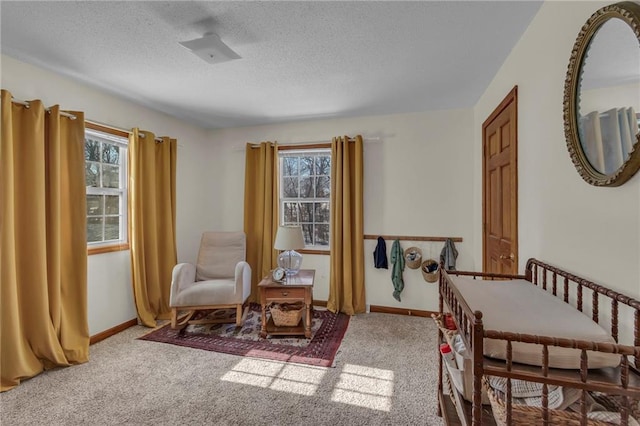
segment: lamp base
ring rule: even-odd
[[[302,263],[302,255],[294,250],[288,250],[280,253],[277,260],[279,266],[286,270],[286,276],[292,276],[296,275],[299,271],[301,267]]]

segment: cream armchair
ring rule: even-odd
[[[236,325],[241,327],[248,308],[243,311],[243,306],[251,293],[251,269],[246,260],[246,235],[242,232],[204,232],[202,237],[196,265],[185,263],[178,264],[173,268],[170,297],[171,317],[171,328],[183,328],[190,323],[196,323],[233,322],[233,319],[221,320],[190,320],[197,310],[210,310],[226,308],[236,308]],[[178,311],[189,311],[186,317],[178,323]]]

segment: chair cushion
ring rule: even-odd
[[[221,305],[230,304],[243,303],[241,292],[235,293],[236,284],[234,279],[219,279],[215,280],[200,281],[181,291],[173,301],[172,307],[191,306]]]
[[[201,243],[196,266],[196,280],[199,281],[226,278],[231,278],[235,276],[235,269],[238,262],[245,260],[245,256],[246,238],[244,232],[205,232],[202,236]]]

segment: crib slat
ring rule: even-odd
[[[583,311],[582,304],[583,306],[582,293],[582,286],[579,282],[577,285],[577,309],[581,312]]]
[[[542,401],[543,419],[543,423],[545,426],[549,425],[549,419],[548,396],[548,388],[547,383],[543,383],[542,392]],[[548,345],[544,344],[543,349],[542,372],[544,377],[548,377],[549,354]]]
[[[599,309],[598,304],[599,300],[598,296],[600,295],[595,291],[593,291],[592,294],[592,318],[594,322],[599,323]]]
[[[621,410],[621,426],[627,426],[629,422],[630,408],[630,403],[628,395],[624,395]],[[622,356],[621,369],[621,384],[624,389],[628,389],[628,381],[629,369],[628,360],[626,356]]]
[[[617,344],[618,342],[618,302],[616,299],[612,299],[611,306],[612,317],[611,320],[611,334]]]
[[[507,392],[506,397],[507,405],[506,424],[508,425],[512,424],[512,381],[510,377],[507,377]],[[508,372],[511,372],[512,364],[512,343],[509,339],[507,342],[506,361],[506,367]]]
[[[555,296],[557,296],[557,276],[556,272],[553,272],[552,279],[552,294]]]
[[[587,426],[587,390],[582,388],[581,395],[580,403],[581,419],[581,426]],[[581,353],[580,372],[581,380],[584,384],[587,381],[588,363],[587,353],[585,349],[581,349]]]
[[[565,303],[569,303],[569,286],[568,281],[569,283],[568,277],[565,277],[564,280],[564,301]]]
[[[640,346],[640,311],[636,310],[634,313],[634,346]],[[640,359],[637,355],[635,356],[634,357],[634,364],[636,368],[640,369]]]

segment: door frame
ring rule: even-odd
[[[517,274],[519,265],[518,228],[518,152],[518,87],[516,84],[511,90],[483,123],[482,128],[482,257],[483,273],[488,271],[487,265],[488,261],[487,244],[488,219],[487,214],[487,186],[490,183],[486,180],[487,164],[488,157],[487,152],[488,147],[487,144],[486,129],[506,107],[513,103],[515,115],[513,126],[514,141],[510,149],[511,181],[511,192],[512,208],[510,213],[513,232],[512,251],[514,258],[512,261],[514,267],[513,270]]]

